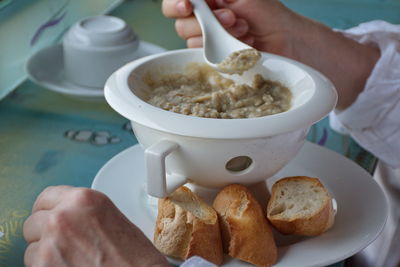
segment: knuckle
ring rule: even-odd
[[[94,208],[103,206],[108,199],[105,195],[97,191],[87,188],[78,188],[74,191],[74,195],[72,197],[72,201],[73,199],[75,205],[81,207],[89,207]]]
[[[92,190],[85,188],[77,188],[73,193],[72,200],[74,203],[80,206],[89,206],[93,205],[94,199],[93,193]]]
[[[53,190],[55,186],[47,186],[47,187],[43,189],[41,193],[39,193],[39,194],[36,198],[36,200],[34,204],[35,207],[41,200],[42,200],[44,196],[48,194],[49,191]]]
[[[24,236],[25,237],[27,233],[29,225],[31,224],[31,217],[32,215],[28,217],[24,222],[22,227],[22,231]]]
[[[188,39],[186,43],[187,47],[190,48],[196,48],[196,43],[191,40],[193,39]]]
[[[24,255],[24,265],[27,267],[28,267],[32,266],[35,259],[34,260],[35,250],[36,244],[29,244],[26,249]]]
[[[53,190],[55,187],[56,186],[47,186],[47,188],[46,186],[42,192],[43,193],[45,194],[49,191]]]
[[[199,48],[203,46],[203,41],[202,37],[192,37],[194,38],[189,38],[187,41],[187,47],[192,48]]]
[[[184,21],[183,21],[179,19],[175,21],[175,29],[179,37],[184,38],[182,39],[187,39],[187,37],[185,33],[185,25]]]
[[[185,17],[189,11],[188,8],[187,4],[183,4],[185,5],[185,8],[183,10],[178,8],[177,4],[182,0],[163,0],[161,6],[161,8],[163,15],[169,18],[174,18]]]
[[[49,242],[40,242],[43,243],[39,246],[38,253],[38,259],[40,259],[40,262],[38,262],[38,266],[53,266],[50,264],[55,263],[55,259],[56,255],[54,251],[55,249],[54,244],[53,244]]]
[[[57,211],[59,212],[54,212],[50,215],[49,216],[47,224],[47,230],[53,234],[53,235],[57,236],[57,233],[62,233],[66,231],[68,227],[68,217],[65,211]]]
[[[162,8],[161,6],[162,12],[166,17],[171,17],[171,5],[170,0],[163,0],[162,3]]]

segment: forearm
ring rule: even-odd
[[[294,48],[297,59],[317,69],[331,80],[335,86],[339,94],[337,109],[344,109],[351,105],[362,91],[371,72],[380,56],[379,49],[369,45],[361,44],[338,33],[325,26],[316,22],[306,19],[302,35],[301,40],[295,43],[301,44]]]
[[[331,118],[350,134],[359,144],[372,153],[387,164],[394,168],[400,168],[400,127],[398,120],[400,113],[400,86],[399,81],[400,73],[399,69],[400,63],[400,41],[398,37],[400,34],[400,25],[392,24],[378,20],[364,23],[343,32],[344,35],[358,42],[373,44],[380,49],[380,57],[368,79],[364,89],[353,104],[345,110],[338,112],[331,113]]]

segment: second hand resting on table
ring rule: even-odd
[[[32,214],[24,223],[24,236],[28,243],[28,247],[25,253],[25,266],[168,266],[167,262],[140,230],[128,220],[104,194],[88,189],[60,186],[47,188],[40,194],[33,207]],[[208,0],[209,4],[222,24],[236,37],[260,50],[285,56],[302,62],[316,68],[332,80],[338,90],[339,96],[338,108],[343,109],[349,106],[363,89],[369,75],[380,54],[379,50],[371,46],[360,44],[320,24],[293,12],[276,0]],[[162,5],[164,14],[168,17],[176,19],[176,29],[179,35],[186,40],[189,47],[201,46],[201,30],[192,13],[192,8],[188,0],[164,0]]]
[[[47,187],[38,197],[34,204],[31,215],[26,221],[23,228],[24,236],[29,245],[26,250],[24,260],[25,266],[121,266],[170,266],[165,259],[145,236],[140,229],[130,222],[104,194],[91,189],[66,186]]]

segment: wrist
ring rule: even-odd
[[[331,59],[334,63],[333,66],[341,65],[341,67],[336,69],[330,69],[326,75],[331,78],[338,92],[339,99],[338,97],[337,110],[343,110],[350,106],[357,98],[359,94],[363,91],[367,81],[374,67],[380,56],[380,49],[368,44],[362,44],[343,35],[343,33],[331,31],[331,33],[337,41],[338,50],[333,54]]]
[[[361,44],[317,22],[305,18],[303,26],[302,37],[298,38],[301,44],[297,50],[298,60],[307,64],[319,71],[332,81],[335,86],[339,96],[337,105],[337,109],[345,109],[351,105],[363,90],[367,80],[380,56],[379,49],[370,45]]]

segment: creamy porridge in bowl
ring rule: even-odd
[[[236,119],[241,118],[251,118],[265,116],[283,112],[289,109],[291,104],[291,91],[285,86],[280,83],[265,79],[259,74],[254,75],[251,84],[239,83],[222,75],[204,63],[194,63],[188,65],[184,71],[180,73],[165,75],[152,75],[150,71],[143,77],[144,83],[149,87],[149,96],[146,102],[163,109],[182,114],[208,118]]]
[[[151,56],[131,62],[114,73],[108,80],[105,87],[105,98],[112,108],[131,121],[133,130],[138,141],[145,150],[145,159],[148,178],[147,183],[147,193],[157,197],[163,197],[179,186],[187,182],[209,188],[219,188],[232,183],[239,183],[249,185],[262,181],[272,176],[288,163],[297,153],[304,143],[310,126],[324,117],[335,107],[337,97],[336,92],[329,80],[311,68],[295,61],[274,55],[263,53],[259,66],[243,73],[243,75],[221,76],[204,66],[203,51],[199,49],[183,49]],[[271,105],[272,115],[262,113],[259,107]],[[191,95],[185,95],[196,90],[201,90]],[[208,103],[200,109],[200,103]],[[185,98],[193,99],[187,104]],[[177,104],[174,111],[173,100]],[[279,111],[274,109],[279,106]]]

